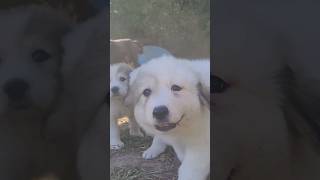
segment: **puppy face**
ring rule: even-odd
[[[165,132],[182,127],[190,121],[194,121],[199,115],[201,113],[205,103],[202,94],[201,84],[199,79],[193,71],[186,65],[186,61],[182,60],[178,60],[172,57],[160,57],[162,58],[152,60],[134,71],[131,75],[130,84],[130,89],[131,89],[127,98],[127,102],[131,102],[135,105],[134,112],[137,120],[141,126],[148,130],[160,132]]]
[[[11,113],[24,112],[33,109],[40,111],[45,111],[50,107],[56,97],[59,86],[59,69],[61,62],[62,50],[60,42],[62,36],[68,29],[68,23],[58,16],[50,9],[38,7],[25,7],[3,12],[0,15],[0,21],[3,26],[0,31],[0,115]]]
[[[123,97],[127,95],[129,83],[129,74],[131,70],[131,67],[128,65],[124,63],[117,63],[119,64],[110,65],[110,97]]]

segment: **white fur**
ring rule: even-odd
[[[209,107],[200,102],[198,84],[203,83],[198,73],[189,65],[189,61],[177,59],[170,56],[165,56],[150,61],[132,72],[130,80],[131,87],[135,90],[130,91],[127,100],[134,103],[134,112],[137,122],[150,134],[155,136],[151,147],[143,153],[143,157],[147,159],[153,158],[163,152],[167,144],[173,147],[179,159],[182,163],[179,169],[179,180],[202,180],[206,179],[209,173],[210,165],[210,115]],[[155,126],[157,123],[152,114],[154,108],[163,104],[169,108],[169,116],[168,118],[170,123],[177,123],[183,115],[183,118],[175,128],[165,132],[157,130]],[[150,88],[152,92],[150,96],[146,97],[142,95],[143,89]],[[170,87],[175,84],[182,87],[182,90],[173,92]],[[206,85],[210,88],[210,83]]]
[[[200,59],[198,60],[193,60],[188,63],[191,69],[196,73],[197,73],[203,86],[207,87],[205,88],[209,88],[208,90],[210,90],[210,66],[210,61],[206,59]]]
[[[129,85],[129,70],[132,70],[127,64],[121,63],[110,65],[110,145],[111,149],[121,149],[124,145],[120,138],[120,132],[117,123],[117,119],[126,115],[128,115],[130,120],[130,134],[137,136],[143,136],[138,125],[136,123],[133,117],[132,109],[124,105],[124,98],[127,94],[128,89]],[[117,95],[112,92],[113,87],[119,87],[119,94]],[[125,80],[121,82],[120,78],[124,78]]]

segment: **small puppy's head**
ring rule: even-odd
[[[198,120],[194,117],[202,117],[203,109],[207,108],[209,99],[204,98],[210,95],[204,96],[203,85],[198,75],[191,69],[186,60],[179,60],[173,57],[166,56],[152,60],[133,71],[130,76],[130,90],[125,103],[131,103],[134,107],[135,117],[141,126],[147,130],[158,132],[165,132],[182,127],[191,121]],[[199,123],[197,122],[190,122],[193,123]]]
[[[110,65],[110,97],[124,97],[127,95],[129,84],[129,74],[131,71],[132,70],[130,66],[124,63],[118,63],[116,64]]]
[[[29,110],[46,111],[51,107],[57,94],[59,86],[59,72],[62,56],[62,48],[61,41],[62,37],[69,29],[70,23],[53,10],[45,7],[33,6],[28,6],[0,12],[0,20],[2,27],[0,31],[0,115],[11,113],[24,112]]]

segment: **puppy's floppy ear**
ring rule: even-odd
[[[130,79],[130,74],[133,70],[133,68],[128,64],[126,64],[126,67],[125,72],[128,76]]]
[[[196,74],[194,75],[198,78],[197,82],[198,80],[198,92],[201,104],[208,106],[210,106],[210,60],[193,60],[191,61],[186,61],[188,62],[187,64],[191,70]]]
[[[210,74],[206,73],[201,73],[199,76],[198,88],[199,96],[201,104],[202,104],[210,108],[210,77],[211,79]]]
[[[206,106],[208,108],[210,108],[210,84],[209,86],[202,84],[204,83],[199,82],[197,86],[198,90],[198,94],[201,105]]]
[[[117,72],[125,73],[125,74],[129,76],[129,75],[132,71],[132,67],[128,64],[124,63],[119,63],[119,66]]]

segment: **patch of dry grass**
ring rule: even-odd
[[[168,148],[165,153],[162,154],[158,157],[152,160],[146,160],[142,158],[142,152],[148,148],[151,145],[152,139],[151,137],[133,137],[129,135],[128,123],[127,119],[124,118],[119,120],[119,123],[121,131],[121,140],[125,143],[125,147],[119,150],[112,150],[110,156],[110,179],[113,180],[177,180],[177,169],[180,163],[177,159],[175,154],[172,148]]]
[[[144,173],[141,169],[135,168],[134,168],[116,167],[112,169],[110,176],[111,176],[111,180],[133,180],[140,179],[144,178]]]

